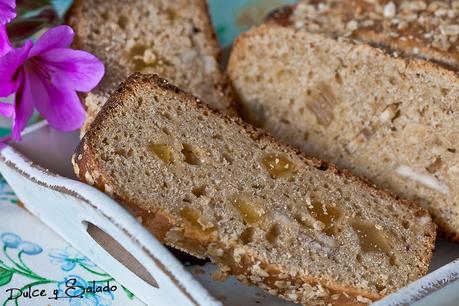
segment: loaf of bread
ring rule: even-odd
[[[388,193],[377,190],[356,177],[329,164],[307,157],[287,146],[281,145],[259,130],[246,125],[238,118],[233,118],[215,111],[158,77],[137,74],[129,78],[114,94],[104,106],[80,144],[73,158],[74,169],[80,179],[106,192],[122,203],[161,241],[199,257],[208,257],[220,267],[220,276],[230,274],[249,284],[253,284],[289,300],[307,305],[364,305],[408,284],[426,273],[434,245],[436,227],[427,211],[410,202],[398,200]]]
[[[98,87],[83,99],[87,109],[88,118],[82,132],[84,132],[112,91],[133,72],[156,73],[170,80],[201,99],[213,108],[223,111],[234,112],[232,92],[226,76],[221,70],[218,62],[219,46],[213,29],[205,0],[137,0],[129,1],[107,0],[76,0],[67,18],[69,23],[76,31],[75,47],[86,50],[103,60],[106,68],[106,75]]]
[[[388,189],[402,197],[414,200],[430,210],[435,220],[451,239],[459,242],[459,80],[457,72],[459,65],[458,37],[459,33],[459,1],[349,1],[327,0],[323,1],[303,1],[295,7],[287,7],[278,11],[263,25],[243,35],[236,43],[229,62],[229,74],[248,120],[308,154],[334,163],[370,180],[379,187]]]

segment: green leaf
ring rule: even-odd
[[[16,7],[19,14],[19,15],[39,9],[46,6],[50,6],[52,4],[50,0],[18,0],[16,3]]]
[[[42,29],[46,27],[56,23],[59,18],[57,14],[51,6],[50,8],[44,9],[38,14],[30,17],[21,17],[17,18],[12,22],[8,25],[7,29],[10,39],[14,42],[18,42],[27,38],[28,38]]]
[[[134,296],[135,297],[133,293],[123,286],[122,287],[126,294],[129,299],[133,300]]]
[[[0,267],[0,286],[2,286],[8,284],[11,280],[14,273],[13,271],[5,269]]]

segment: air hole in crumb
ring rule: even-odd
[[[443,96],[447,96],[449,94],[450,90],[451,89],[443,88],[441,89],[441,93]]]
[[[399,264],[397,258],[396,259],[395,255],[391,255],[389,259],[389,264],[392,266],[398,266]]]
[[[363,264],[361,263],[363,262],[361,254],[357,254],[356,259],[356,260],[359,264]]]
[[[179,19],[180,15],[179,12],[170,8],[165,11],[165,14],[170,21],[175,21],[178,17]]]
[[[270,244],[275,245],[280,235],[280,225],[278,224],[273,224],[270,228],[268,232],[266,234],[266,238]]]
[[[118,25],[119,25],[121,29],[126,29],[127,25],[129,21],[129,19],[125,16],[120,16],[118,20]]]
[[[122,156],[126,158],[128,157],[132,157],[133,154],[133,150],[131,149],[127,150],[123,149],[119,149],[114,152],[117,155]]]
[[[183,155],[186,163],[190,164],[191,165],[200,165],[201,163],[201,161],[196,154],[194,149],[193,146],[192,146],[188,144],[182,144],[183,148],[181,152]]]
[[[169,120],[172,120],[172,116],[168,113],[166,112],[162,112],[164,113],[160,113],[162,114],[160,115]]]
[[[440,157],[436,157],[436,159],[425,169],[430,173],[434,173],[441,169],[443,163]]]
[[[240,237],[241,241],[245,244],[247,244],[253,241],[253,238],[255,230],[253,227],[248,227],[241,233]]]
[[[101,15],[102,19],[106,21],[110,20],[109,19],[109,13],[105,11],[106,12],[102,12]]]
[[[312,229],[313,227],[310,223],[306,218],[301,216],[302,215],[295,215],[294,217],[297,222],[302,226],[309,229]]]
[[[224,140],[223,136],[220,134],[216,134],[212,136],[214,137],[212,138],[220,140]]]
[[[162,132],[167,135],[170,136],[170,132],[166,127],[162,127],[164,128],[161,128]]]
[[[338,71],[337,73],[336,71],[335,75],[335,79],[338,84],[342,85],[343,83],[341,76]]]
[[[376,282],[375,286],[378,291],[379,292],[383,292],[386,288],[385,286],[377,283]]]
[[[405,229],[409,229],[410,226],[408,221],[404,220],[403,222],[402,220],[402,225]]]
[[[448,148],[447,151],[451,153],[456,153],[456,149],[450,148]]]
[[[222,156],[224,159],[225,160],[230,164],[232,164],[234,160],[231,155],[225,152],[221,154],[223,155]]]
[[[199,198],[200,197],[206,194],[206,187],[205,185],[201,185],[203,186],[196,187],[192,189],[192,193],[197,197]]]

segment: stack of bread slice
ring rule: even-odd
[[[224,73],[217,68],[217,43],[212,33],[204,2],[138,1],[131,3],[94,1],[76,3],[69,18],[75,24],[81,47],[96,53],[105,61],[108,73],[101,86],[86,98],[91,124],[72,158],[75,172],[81,180],[95,186],[120,202],[162,242],[201,258],[208,258],[218,265],[221,276],[233,275],[246,284],[253,284],[287,300],[306,305],[366,305],[409,284],[427,273],[435,242],[436,227],[427,211],[414,202],[405,200],[325,161],[309,157],[234,116],[231,93]],[[333,158],[334,136],[323,131],[338,122],[350,121],[358,136],[361,128],[349,114],[350,110],[371,109],[369,139],[392,126],[406,111],[402,102],[367,105],[357,98],[393,91],[402,92],[401,88],[366,83],[360,75],[367,74],[368,80],[377,79],[373,75],[394,74],[408,83],[419,71],[408,71],[422,65],[417,61],[397,58],[365,43],[328,30],[313,32],[302,23],[312,13],[306,2],[296,7],[284,9],[264,25],[241,37],[231,58],[229,73],[242,100],[242,114],[271,133],[309,153],[340,163],[341,157]],[[433,69],[419,76],[419,80],[436,80],[439,87],[448,88],[439,76],[447,78],[452,75],[432,63],[426,62]],[[353,81],[342,71],[335,71],[331,80],[327,78],[335,62],[345,66],[349,75],[354,71]],[[408,164],[400,171],[415,180],[418,174]],[[152,74],[134,74],[114,90],[132,71],[153,72],[171,81]],[[441,180],[420,176],[435,188]],[[363,142],[357,136],[353,153],[357,155]],[[324,1],[315,1],[313,7],[322,10],[328,6]],[[347,90],[347,97],[336,91],[336,83]],[[366,115],[355,112],[362,122],[368,122]],[[316,78],[321,80],[308,87],[303,84]],[[440,189],[450,192],[453,188],[440,184]],[[409,92],[421,96],[413,85]],[[87,25],[80,20],[98,20]],[[347,135],[344,122],[339,128]],[[386,144],[381,141],[381,155]]]

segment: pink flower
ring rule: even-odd
[[[4,25],[9,22],[16,17],[16,10],[15,12],[16,5],[16,1],[14,0],[0,0],[0,24]]]
[[[11,45],[8,38],[6,31],[6,24],[10,22],[11,20],[15,18],[16,14],[15,10],[16,6],[15,0],[0,0],[0,57],[7,53],[11,49]]]
[[[0,114],[13,118],[13,127],[12,136],[16,141],[21,139],[21,132],[32,115],[35,107],[52,127],[61,131],[72,131],[81,127],[85,117],[85,111],[76,92],[89,92],[99,83],[104,74],[104,66],[97,58],[86,52],[69,48],[73,40],[74,32],[69,26],[62,25],[50,29],[41,36],[34,45],[29,39],[21,48],[11,49],[7,54],[0,58],[0,97],[5,97],[16,92],[14,105],[10,106],[5,103],[0,103]]]
[[[9,52],[12,47],[7,35],[6,30],[6,25],[4,25],[0,24],[0,57],[1,57],[7,53]]]

